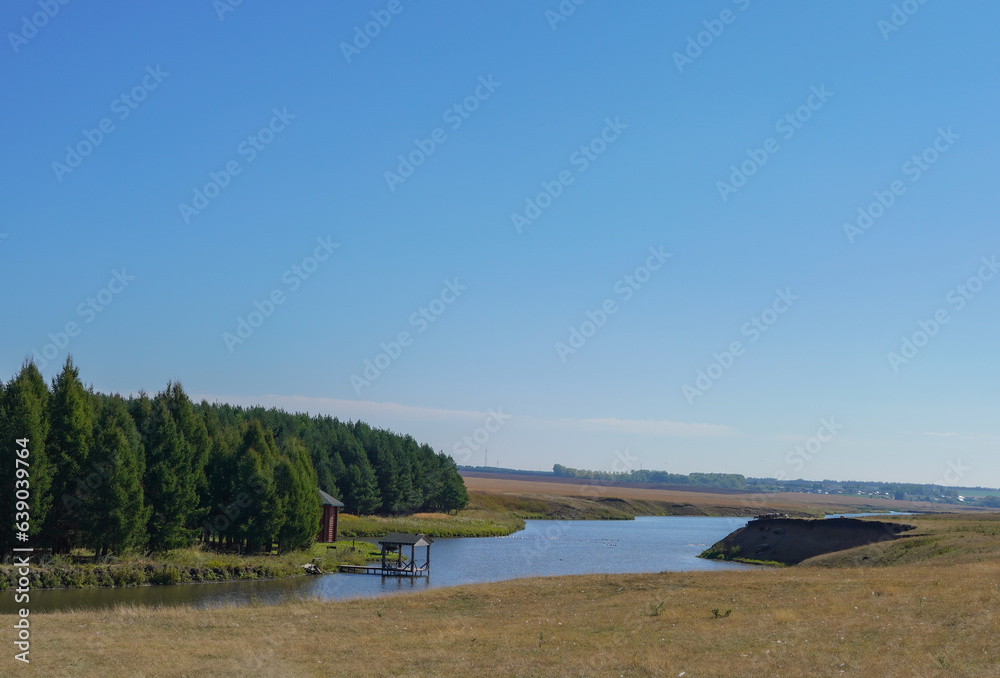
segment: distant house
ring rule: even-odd
[[[337,542],[337,537],[339,510],[345,504],[320,489],[318,489],[323,510],[321,522],[321,528],[317,537],[317,542],[328,543]]]

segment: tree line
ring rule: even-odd
[[[453,460],[408,437],[331,417],[287,413],[281,410],[192,402],[177,381],[152,397],[144,393],[129,398],[99,393],[81,383],[77,368],[70,357],[49,385],[31,360],[6,384],[0,382],[0,443],[4,452],[0,468],[0,551],[8,555],[18,544],[15,524],[25,517],[17,505],[15,451],[26,438],[29,452],[29,546],[63,553],[85,546],[101,556],[131,551],[162,552],[201,541],[250,553],[292,550],[309,546],[318,534],[321,511],[318,488],[342,500],[347,512],[395,514],[417,511],[448,511],[462,509],[469,498]]]
[[[560,477],[626,482],[685,485],[734,489],[745,489],[747,485],[747,478],[740,474],[714,473],[702,473],[680,474],[657,470],[632,469],[628,471],[616,472],[597,471],[576,469],[557,464],[553,468],[553,475]]]

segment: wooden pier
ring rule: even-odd
[[[385,576],[426,576],[430,568],[398,569],[390,567],[384,568],[377,564],[375,565],[338,565],[339,572],[358,574],[371,574]]]
[[[429,572],[429,551],[433,540],[421,534],[390,533],[378,541],[381,548],[381,563],[366,565],[338,565],[339,572],[359,574],[372,574],[384,576],[396,576],[407,577],[426,576]],[[422,566],[418,566],[415,556],[415,550],[416,546],[426,546],[426,561]],[[404,546],[409,546],[412,554],[404,564],[402,551]]]

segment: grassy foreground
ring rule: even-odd
[[[82,677],[111,675],[146,676],[604,676],[987,676],[1000,671],[996,640],[1000,635],[1000,597],[995,562],[854,569],[787,568],[779,570],[584,576],[524,580],[432,590],[423,593],[344,602],[294,602],[272,607],[247,607],[209,610],[122,608],[110,611],[45,614],[32,618],[32,663],[36,675]],[[12,647],[12,619],[0,622],[0,642]]]
[[[819,557],[782,569],[538,578],[431,590],[413,594],[347,601],[297,600],[278,605],[211,609],[122,607],[112,610],[64,612],[30,616],[33,672],[47,676],[326,676],[794,676],[991,676],[1000,673],[1000,613],[1000,515],[905,516],[918,527],[902,539]],[[14,646],[13,616],[0,619],[0,643]],[[0,675],[12,674],[12,654],[0,660]]]

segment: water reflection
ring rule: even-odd
[[[431,549],[431,571],[428,577],[383,577],[375,575],[336,574],[269,581],[212,583],[109,589],[74,589],[31,592],[32,613],[73,608],[100,608],[118,604],[155,605],[191,604],[204,607],[237,604],[274,604],[298,597],[340,599],[384,595],[460,584],[495,581],[532,576],[601,573],[715,570],[747,567],[740,564],[696,559],[699,552],[746,523],[746,518],[688,517],[645,517],[630,521],[527,521],[525,529],[509,537],[437,539]],[[11,613],[18,608],[12,594],[2,597],[0,612]]]

